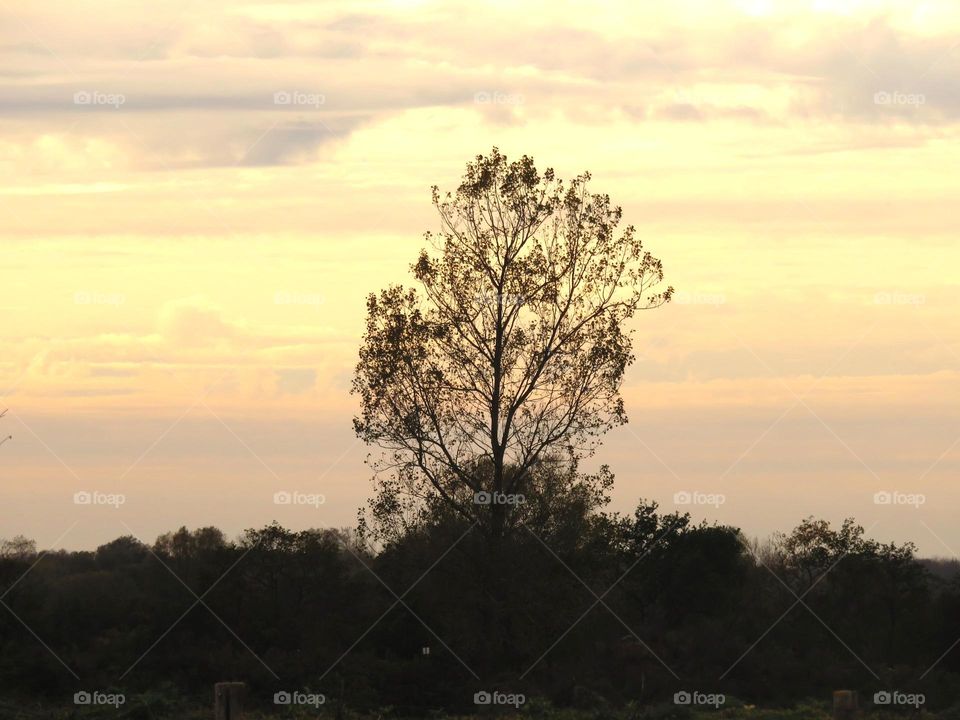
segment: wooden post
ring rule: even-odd
[[[221,682],[215,684],[214,692],[215,696],[215,720],[242,720],[243,714],[243,697],[245,690],[245,684],[241,682]]]
[[[845,690],[838,690],[833,692],[833,716],[834,720],[850,720],[858,716],[858,695],[857,691]]]

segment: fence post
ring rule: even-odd
[[[243,714],[243,697],[245,690],[245,684],[241,682],[221,682],[215,684],[214,692],[215,698],[215,720],[242,720]]]
[[[858,695],[857,691],[845,690],[838,690],[833,692],[833,716],[834,720],[851,720],[857,717],[858,711]]]

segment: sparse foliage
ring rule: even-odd
[[[366,331],[352,389],[361,399],[361,411],[353,423],[360,438],[385,450],[377,468],[382,483],[380,514],[391,503],[438,501],[467,519],[480,520],[484,514],[473,501],[476,493],[524,494],[535,484],[537,465],[562,461],[573,467],[578,459],[590,454],[605,431],[628,421],[619,389],[626,369],[633,360],[631,329],[626,325],[638,310],[658,307],[669,300],[673,289],[654,291],[664,278],[661,262],[645,250],[632,225],[620,229],[622,212],[606,195],[589,193],[587,173],[564,185],[549,168],[541,174],[528,156],[511,163],[496,149],[468,164],[463,181],[453,194],[432,190],[442,229],[426,235],[427,245],[411,268],[419,289],[392,286],[368,298]],[[493,534],[503,532],[505,511],[495,503],[488,506]]]

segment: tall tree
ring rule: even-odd
[[[619,229],[622,212],[607,195],[588,193],[588,172],[564,185],[551,168],[540,174],[529,156],[511,163],[497,148],[467,164],[465,176],[454,194],[432,190],[441,225],[438,233],[426,233],[427,245],[411,268],[420,290],[395,285],[368,297],[366,330],[353,384],[362,406],[353,423],[359,438],[386,451],[375,465],[381,484],[380,503],[402,508],[404,502],[439,502],[468,519],[479,521],[495,535],[502,532],[506,503],[532,484],[531,476],[543,462],[575,461],[592,453],[604,432],[627,421],[620,388],[625,370],[632,361],[632,331],[626,324],[638,310],[656,308],[669,301],[673,288],[654,292],[663,279],[662,262],[645,250],[632,225]]]

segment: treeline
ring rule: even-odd
[[[6,609],[0,617],[0,689],[5,697],[66,699],[79,690],[115,690],[131,694],[162,688],[206,701],[214,681],[247,681],[253,703],[269,706],[277,691],[323,693],[328,709],[421,714],[429,710],[472,711],[476,692],[520,693],[562,705],[596,708],[659,702],[681,690],[719,693],[762,704],[785,704],[843,687],[859,689],[867,698],[880,689],[923,692],[930,707],[947,707],[960,700],[960,651],[945,652],[960,635],[960,591],[954,566],[942,563],[928,570],[910,547],[871,541],[852,520],[837,528],[813,519],[766,543],[747,542],[735,528],[693,523],[688,515],[661,513],[655,504],[642,503],[631,517],[604,513],[530,514],[521,526],[492,542],[467,521],[441,515],[372,551],[364,534],[334,530],[291,531],[274,524],[230,540],[214,527],[162,535],[151,547],[125,536],[89,552],[50,551],[39,555],[27,540],[2,544],[0,587]]]

